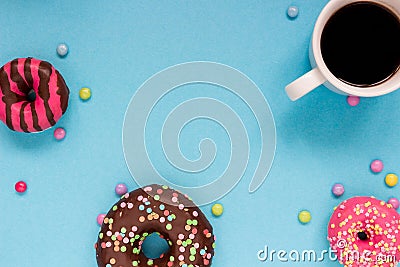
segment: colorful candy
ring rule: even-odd
[[[387,174],[385,178],[385,182],[387,186],[392,187],[396,186],[398,182],[398,176],[396,174],[390,173],[388,174]]]
[[[360,97],[356,96],[348,96],[347,99],[347,103],[351,106],[356,106],[358,105],[360,101]]]
[[[310,222],[312,218],[311,214],[310,212],[306,210],[301,210],[303,211],[300,211],[298,215],[298,219],[302,224],[306,224]]]
[[[387,203],[392,205],[393,208],[397,210],[400,206],[400,202],[399,199],[393,197],[389,199]]]
[[[64,128],[58,127],[60,128],[56,128],[54,131],[54,138],[57,140],[63,140],[65,138],[66,134],[66,132]]]
[[[79,95],[81,99],[85,101],[91,98],[91,92],[90,88],[84,87],[85,88],[81,88],[79,92]]]
[[[69,50],[68,46],[64,43],[58,45],[56,50],[58,55],[61,57],[65,57],[68,54]]]
[[[22,181],[18,181],[15,185],[15,190],[19,193],[23,193],[27,190],[27,186],[26,182]]]
[[[214,255],[215,241],[212,227],[205,216],[189,197],[166,186],[150,185],[125,194],[121,198],[110,210],[104,220],[95,246],[97,262],[99,267],[120,266],[138,266],[143,267],[147,266],[188,267],[200,266],[205,267],[210,266]],[[151,260],[145,256],[142,250],[142,245],[147,236],[153,233],[159,233],[161,238],[165,239],[170,247],[169,251],[157,258]]]
[[[339,183],[337,183],[333,185],[332,189],[332,193],[337,197],[338,197],[344,194],[345,190],[343,185]]]
[[[370,165],[370,167],[371,171],[375,173],[379,173],[383,170],[384,166],[382,161],[378,159],[377,159],[373,161],[372,161]]]
[[[104,219],[106,216],[106,214],[99,214],[97,217],[97,223],[101,226],[103,223]]]
[[[118,184],[117,184],[115,188],[115,191],[117,195],[121,196],[128,192],[128,188],[127,188],[126,184],[122,183]]]
[[[293,19],[297,17],[299,13],[299,10],[297,6],[289,6],[287,10],[287,14],[289,17],[289,18]]]
[[[341,203],[335,208],[328,225],[328,238],[331,248],[337,254],[339,262],[349,267],[359,267],[364,266],[371,267],[375,266],[384,267],[393,267],[400,258],[400,216],[389,204],[371,197],[353,197]],[[367,256],[371,264],[365,262],[366,258],[360,256]],[[389,261],[383,259],[393,259]]]
[[[224,210],[223,206],[221,204],[217,203],[218,204],[214,204],[212,207],[212,211],[213,215],[218,217],[221,216]]]
[[[0,70],[0,119],[12,130],[20,132],[38,132],[49,128],[57,122],[65,112],[68,106],[69,90],[63,78],[57,70],[48,62],[32,58],[19,58],[11,61],[4,65]],[[33,88],[36,96],[34,100],[27,98]]]

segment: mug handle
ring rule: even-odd
[[[318,68],[315,68],[310,71],[297,79],[288,85],[287,85],[285,89],[288,96],[292,101],[294,101],[300,98],[310,92],[317,87],[322,84],[326,81],[326,79]]]

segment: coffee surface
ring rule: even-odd
[[[400,23],[395,14],[385,7],[368,2],[358,2],[346,6],[337,11],[328,21],[324,28],[321,38],[321,48],[322,56],[329,70],[339,79],[349,84],[360,87],[369,87],[384,82],[398,71],[400,64]]]

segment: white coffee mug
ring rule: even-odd
[[[344,82],[333,75],[324,62],[321,51],[321,37],[325,26],[329,19],[340,9],[350,4],[358,2],[371,2],[385,7],[388,9],[400,19],[400,0],[331,0],[324,8],[320,14],[315,25],[311,41],[309,52],[310,61],[313,69],[307,73],[286,86],[286,91],[290,99],[294,101],[300,98],[322,84],[332,91],[340,94],[364,97],[371,97],[383,95],[392,92],[400,87],[400,71],[398,71],[387,80],[374,86],[366,87],[358,87]]]

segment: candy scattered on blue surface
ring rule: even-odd
[[[382,171],[384,166],[382,161],[378,159],[371,161],[370,167],[371,171],[375,173],[378,173]]]
[[[83,100],[85,101],[91,98],[91,89],[86,87],[84,87],[80,89],[79,93],[79,97]]]
[[[66,132],[64,128],[58,127],[60,128],[56,128],[54,131],[54,138],[57,140],[61,140],[65,138],[66,134]]]
[[[356,96],[348,96],[347,99],[347,103],[351,106],[356,106],[358,105],[360,101],[360,97]]]
[[[298,217],[299,221],[303,224],[306,224],[310,222],[312,218],[312,217],[310,212],[306,210],[303,210],[299,212]]]
[[[393,197],[389,199],[387,203],[392,205],[393,207],[393,208],[397,210],[399,208],[400,204],[400,203],[399,199],[398,199],[394,197]]]
[[[127,187],[124,183],[119,183],[121,184],[117,184],[115,188],[115,190],[116,194],[121,196],[125,194],[125,192],[126,194],[128,190]]]
[[[289,6],[287,11],[287,15],[291,18],[293,19],[297,17],[299,12],[299,10],[297,6]]]
[[[22,181],[18,181],[15,185],[15,190],[19,193],[23,193],[27,190],[27,186],[26,182]]]
[[[67,45],[64,43],[58,45],[56,50],[58,55],[61,57],[65,57],[68,53],[69,49]]]
[[[212,213],[213,215],[218,217],[221,216],[224,210],[223,206],[221,204],[217,203],[218,204],[214,204],[212,207]]]
[[[385,178],[385,182],[388,187],[393,187],[397,185],[398,184],[398,180],[399,180],[397,175],[393,173],[388,173],[390,174],[387,174]]]
[[[332,193],[337,197],[341,196],[342,195],[343,195],[345,190],[343,185],[339,183],[337,183],[333,185],[332,189]]]
[[[97,223],[101,226],[103,222],[106,215],[107,214],[99,214],[97,217]]]

